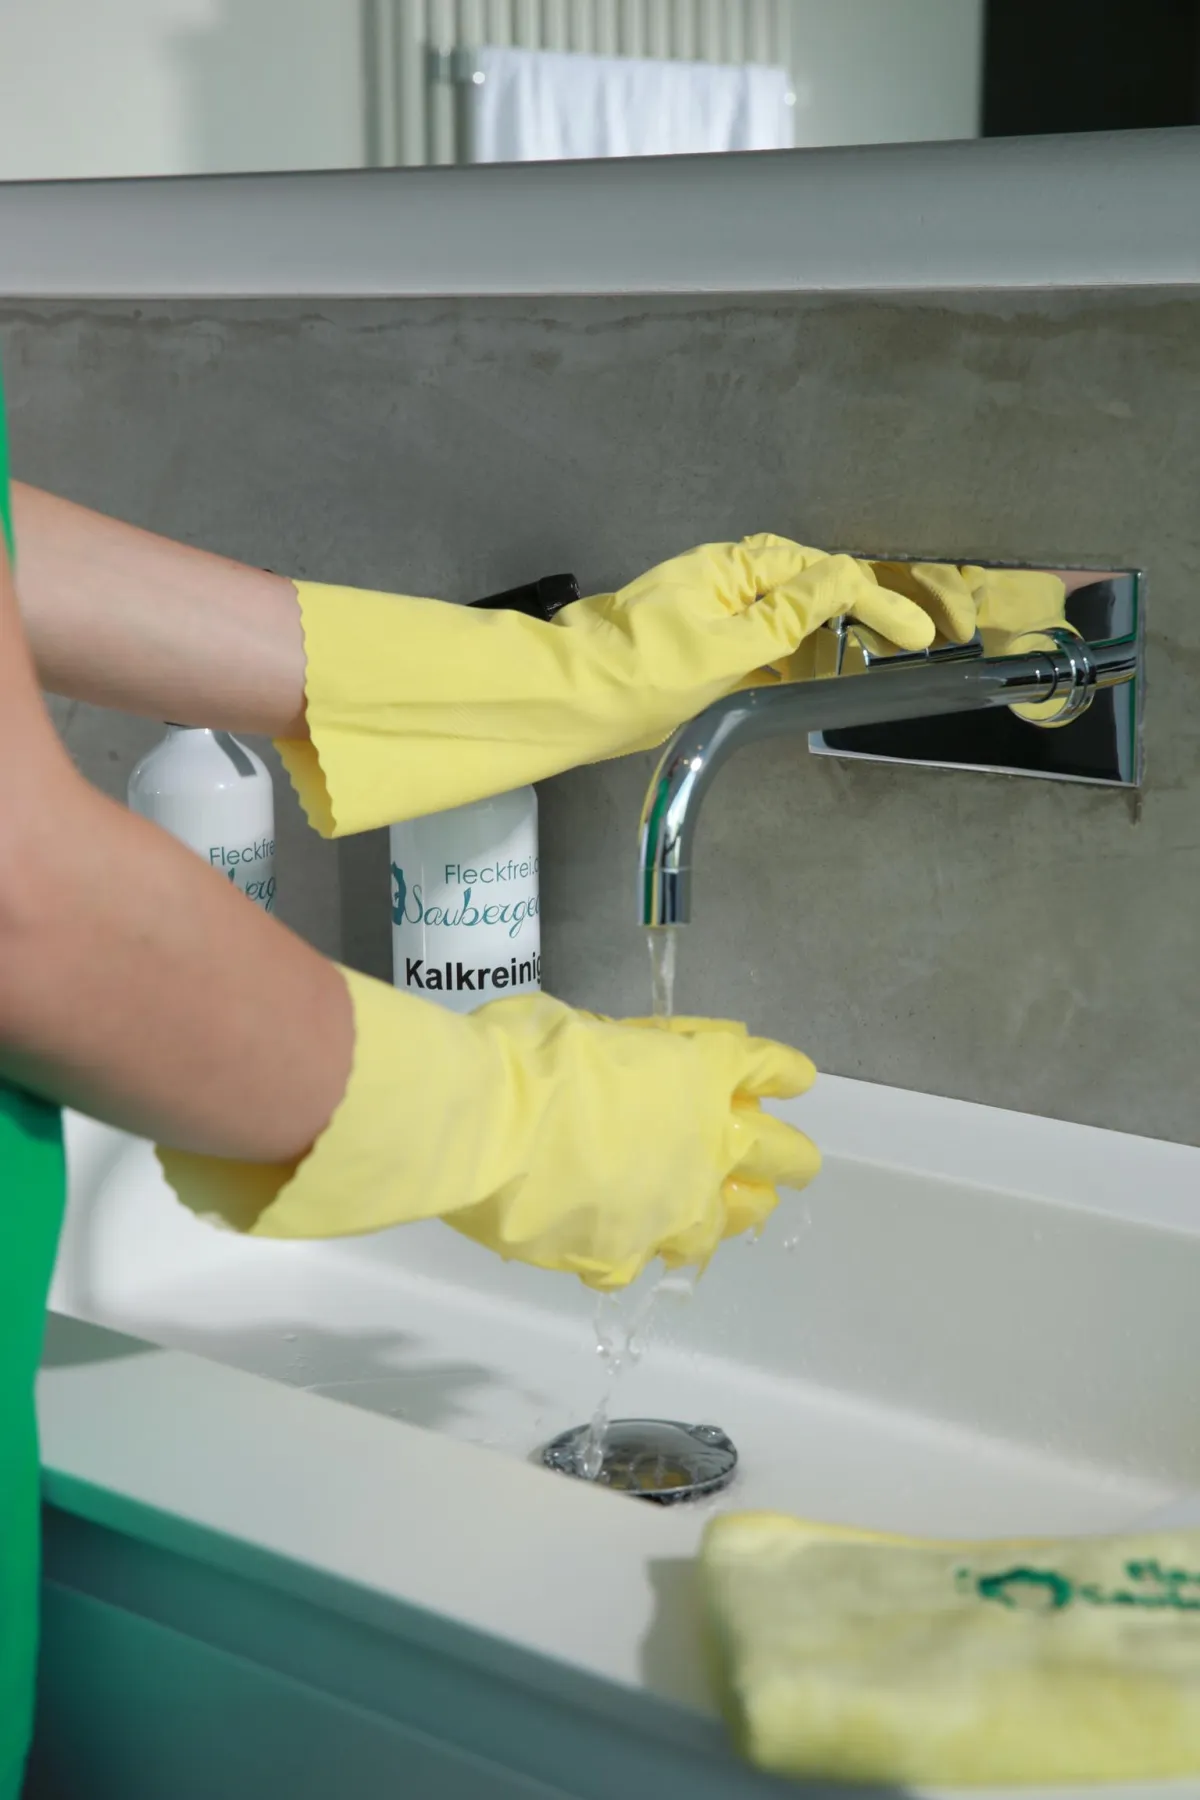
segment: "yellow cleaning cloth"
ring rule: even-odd
[[[244,1232],[276,1238],[318,1238],[367,1232],[437,1216],[502,1256],[576,1274],[598,1289],[625,1286],[656,1254],[674,1266],[706,1263],[722,1240],[761,1223],[777,1203],[776,1185],[804,1186],[819,1169],[819,1155],[807,1137],[761,1109],[761,1098],[794,1096],[808,1089],[816,1071],[801,1053],[750,1035],[738,1024],[693,1020],[615,1022],[577,1011],[541,993],[495,1002],[469,1015],[456,1015],[351,971],[344,971],[354,1010],[356,1053],[346,1092],[327,1128],[300,1162],[282,1167],[241,1163],[159,1148],[164,1173],[184,1205]]]
[[[1200,1774],[1200,1533],[947,1544],[886,1538],[765,1514],[724,1515],[709,1525],[700,1566],[733,1729],[747,1757],[778,1774],[890,1783],[961,1786],[1164,1779]]]
[[[911,600],[880,587],[869,565],[767,535],[701,547],[659,566],[616,593],[580,600],[549,624],[514,612],[478,611],[433,600],[297,582],[307,657],[306,706],[310,740],[280,740],[277,747],[311,823],[327,837],[446,809],[577,766],[659,744],[676,727],[756,673],[766,681],[814,631],[835,615],[848,614],[905,649],[924,648],[934,637],[929,616]]]

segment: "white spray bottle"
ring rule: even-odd
[[[536,792],[529,786],[455,809],[396,824],[389,829],[394,986],[462,1013],[508,995],[539,991],[541,984],[539,865]],[[566,605],[580,598],[578,586],[572,575],[559,575],[474,603],[490,610],[517,610],[548,622]]]
[[[201,855],[210,866],[267,912],[275,911],[275,837],[273,787],[269,771],[257,755],[228,732],[169,724],[166,737],[138,762],[130,778],[127,797],[130,810],[153,821]]]

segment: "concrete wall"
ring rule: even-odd
[[[770,528],[828,546],[1147,567],[1150,578],[1150,679],[1145,796],[969,774],[830,763],[787,741],[746,751],[713,789],[701,829],[696,916],[681,954],[680,1008],[731,1014],[799,1042],[832,1071],[1195,1142],[1200,1058],[1200,513],[1200,289],[1172,293],[738,300],[36,305],[0,312],[18,474],[162,530],[295,574],[465,598],[564,565],[596,590],[698,540]],[[647,757],[565,775],[542,791],[547,985],[567,998],[619,1014],[647,1008],[646,954],[633,920],[635,829]],[[388,970],[385,863],[377,838],[335,850],[304,836],[281,786],[283,908],[320,943],[381,974]],[[116,788],[151,730],[74,708],[67,735],[87,772]]]

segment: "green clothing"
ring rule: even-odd
[[[60,1111],[0,1081],[0,1800],[17,1800],[31,1725],[37,1636],[39,1479],[33,1384],[41,1352],[45,1305],[66,1192]],[[11,545],[6,436],[0,395],[0,511],[5,535]]]
[[[20,1789],[22,1768],[30,1730],[37,1635],[39,1479],[33,1384],[41,1350],[45,1305],[65,1195],[65,1178],[59,1110],[0,1083],[0,1800],[14,1800]]]

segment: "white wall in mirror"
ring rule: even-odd
[[[796,142],[807,146],[971,138],[979,133],[983,63],[984,0],[864,0],[792,0],[793,63],[797,83]]]
[[[428,55],[485,45],[678,61],[778,65],[789,77],[796,144],[821,145],[972,137],[979,129],[984,0],[99,0],[4,0],[4,56],[0,64],[0,181],[321,169],[472,160],[467,63]]]
[[[354,167],[363,162],[363,64],[357,0],[4,0],[0,82],[0,180],[59,179]]]

